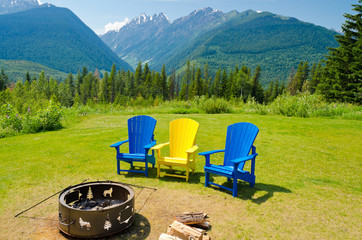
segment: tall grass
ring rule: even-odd
[[[8,104],[3,105],[0,115],[0,137],[2,137],[24,133],[36,133],[34,132],[53,130],[62,127],[60,123],[61,116],[60,110],[64,116],[62,119],[62,123],[65,127],[74,122],[79,121],[88,115],[99,114],[121,114],[130,115],[153,114],[197,114],[244,113],[264,115],[281,115],[291,117],[297,117],[308,118],[313,117],[334,118],[354,120],[362,120],[362,106],[344,103],[328,103],[319,95],[306,93],[302,93],[294,96],[287,94],[280,95],[271,103],[267,105],[257,103],[253,98],[249,98],[245,103],[242,99],[235,98],[228,101],[221,98],[207,98],[204,96],[196,97],[192,100],[186,101],[179,100],[163,101],[159,98],[153,99],[145,99],[140,97],[130,101],[124,101],[123,104],[116,103],[110,104],[97,104],[90,102],[86,105],[77,105],[70,108],[61,108],[57,105],[51,102],[47,108],[37,110],[33,109],[34,114],[28,111],[24,114]]]
[[[184,114],[205,113],[209,114],[228,113],[248,113],[264,115],[281,115],[291,117],[300,117],[304,118],[315,117],[321,117],[360,120],[362,119],[362,106],[344,103],[327,103],[320,95],[305,93],[293,96],[286,94],[281,95],[268,105],[257,103],[253,98],[249,98],[246,102],[240,99],[235,98],[228,101],[221,98],[216,98],[196,97],[192,100],[186,101],[179,100],[165,101],[158,99],[137,99],[134,101],[123,104],[125,105],[115,104],[94,104],[82,105],[68,109],[68,113],[77,113],[82,116],[92,113],[105,113],[110,114],[117,113],[133,115],[138,114],[168,113],[179,114]]]

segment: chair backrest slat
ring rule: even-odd
[[[227,133],[225,145],[224,166],[232,166],[233,164],[231,160],[242,157],[248,156],[251,148],[259,131],[259,130],[254,124],[250,123],[243,122],[241,123],[237,123],[230,125],[227,129]],[[238,166],[241,171],[245,165],[243,163]]]
[[[128,120],[128,127],[129,149],[129,153],[140,153],[145,154],[145,151],[144,146],[150,143],[153,139],[153,135],[155,127],[157,121],[153,118],[149,116],[142,115],[140,116],[136,116],[129,119]]]
[[[199,125],[200,124],[191,119],[183,118],[185,119],[177,119],[170,122],[170,157],[174,157],[187,158],[186,150],[191,148],[195,143],[196,135]]]

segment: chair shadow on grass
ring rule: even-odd
[[[238,183],[238,193],[237,198],[244,200],[249,200],[257,204],[261,204],[265,202],[272,197],[273,197],[275,192],[284,193],[292,193],[292,191],[286,188],[280,186],[269,184],[256,182],[253,188],[251,188],[249,183],[239,180]],[[185,179],[168,176],[164,176],[163,173],[180,174],[185,174],[185,172],[177,169],[170,170],[166,168],[162,168],[160,180],[168,182],[185,182]],[[204,172],[195,171],[194,173],[190,172],[189,184],[197,184],[204,183]],[[144,174],[141,173],[126,172],[122,173],[126,178],[131,177],[129,178],[140,177],[144,177]],[[157,167],[153,168],[149,167],[148,178],[157,178]],[[225,181],[220,185],[231,188],[233,187],[232,181],[228,182],[225,177]],[[227,192],[228,194],[232,194],[231,192],[218,187],[210,186],[215,190],[223,192]],[[214,176],[210,175],[210,180],[213,181]],[[138,167],[132,167],[131,169],[141,169]]]
[[[185,175],[185,171],[173,168],[172,170],[166,168],[162,168],[161,170],[160,179],[164,181],[172,182],[179,181],[185,182],[185,178],[180,178],[169,176],[164,176],[165,173],[174,174],[178,174]],[[189,181],[189,183],[196,184],[201,183],[201,178],[205,175],[203,174],[205,173],[196,171],[192,173],[190,170]],[[146,176],[142,173],[126,172],[120,172],[127,178],[142,177]],[[148,178],[157,178],[157,167],[151,168],[153,167],[149,167],[148,170]],[[144,170],[144,167],[133,166],[126,170]]]
[[[101,238],[97,238],[97,239],[112,240],[130,240],[147,239],[149,235],[151,230],[151,226],[148,220],[144,216],[140,215],[142,214],[134,213],[135,219],[132,225],[128,228],[119,233],[106,237]],[[73,240],[80,239],[78,238],[71,237],[62,233],[62,234],[66,239]]]
[[[265,203],[267,200],[274,196],[274,193],[278,192],[281,193],[291,193],[293,192],[289,189],[279,186],[270,184],[260,183],[256,182],[254,186],[255,187],[250,187],[250,184],[246,182],[239,180],[238,183],[238,187],[237,198],[244,200],[249,200],[254,203],[259,204]],[[231,188],[233,187],[233,181],[227,181],[225,177],[225,182],[220,185]],[[226,192],[232,195],[231,191],[224,190],[224,189],[212,186],[210,186],[214,189],[222,192]],[[211,175],[209,180],[213,181],[213,177]]]

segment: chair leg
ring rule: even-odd
[[[120,175],[120,160],[117,159],[117,174]]]
[[[231,178],[227,178],[227,181],[230,182],[231,180]]]
[[[209,183],[210,175],[208,172],[205,172],[205,187],[209,187]]]
[[[188,182],[189,178],[189,169],[187,166],[186,171],[186,182]]]
[[[148,177],[148,163],[149,162],[145,161],[145,176]]]
[[[234,178],[233,181],[233,197],[236,197],[237,195],[237,178]]]
[[[160,164],[157,164],[157,178],[161,177],[160,176]]]

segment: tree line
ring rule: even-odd
[[[38,105],[49,100],[59,102],[62,106],[69,107],[80,104],[84,105],[89,104],[106,103],[121,104],[125,105],[135,99],[184,100],[184,101],[191,100],[198,96],[214,97],[228,99],[239,98],[245,101],[249,98],[253,98],[260,103],[264,102],[265,94],[260,82],[259,81],[261,69],[259,65],[253,72],[245,66],[237,67],[228,73],[223,69],[219,69],[216,73],[214,77],[210,76],[207,63],[204,67],[203,71],[193,63],[187,62],[186,67],[183,73],[176,76],[175,70],[167,77],[165,65],[163,65],[161,72],[151,71],[147,63],[143,65],[140,61],[134,72],[122,70],[117,70],[114,64],[110,73],[105,72],[101,78],[97,69],[93,73],[85,67],[74,76],[71,72],[64,81],[59,81],[51,77],[47,77],[44,72],[40,73],[39,77],[32,77],[27,73],[24,81],[19,81],[15,83],[7,84],[9,80],[3,69],[0,75],[0,87],[2,91],[0,97],[0,102],[6,103],[13,102],[17,107],[18,111],[23,112],[28,108],[28,105]],[[273,98],[282,93],[284,87],[280,87],[276,92],[274,91]],[[267,99],[271,99],[270,95]]]

